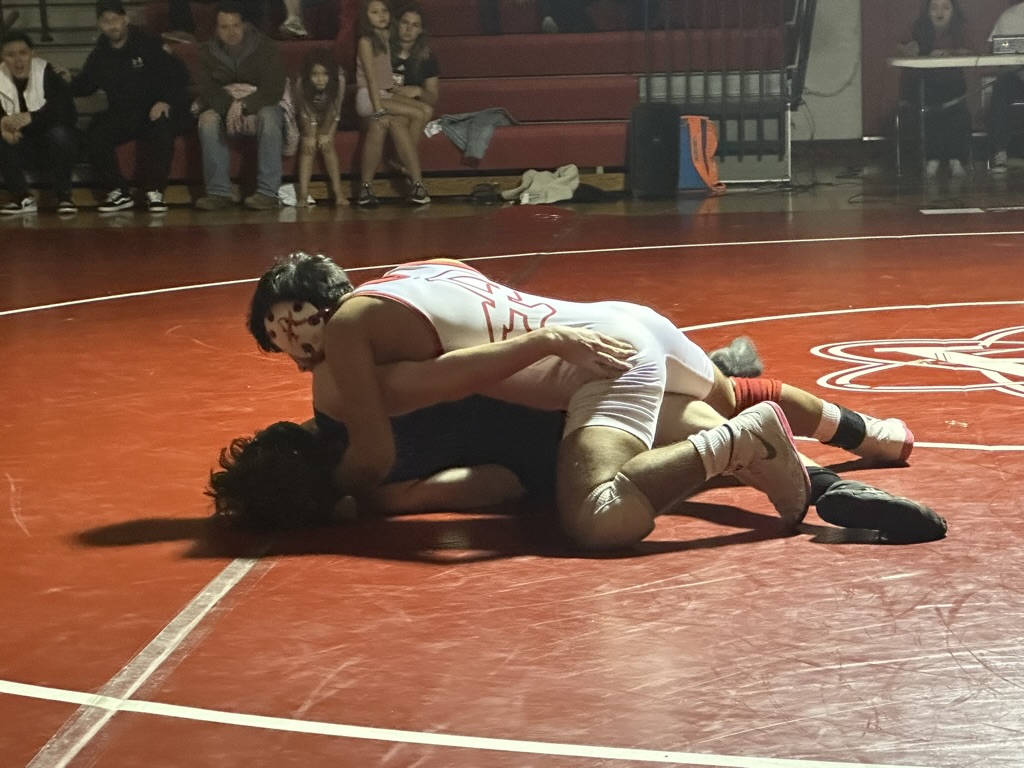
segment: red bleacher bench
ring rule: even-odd
[[[429,173],[477,171],[520,171],[527,168],[552,168],[572,162],[581,167],[622,168],[626,161],[626,126],[647,71],[706,72],[783,71],[792,48],[785,16],[794,0],[660,0],[661,12],[669,18],[667,30],[660,15],[652,21],[659,27],[649,36],[625,29],[624,3],[641,0],[595,0],[590,7],[598,33],[542,35],[535,0],[499,0],[504,34],[497,36],[482,35],[477,0],[420,0],[431,44],[440,61],[442,85],[437,115],[469,112],[503,106],[520,124],[498,128],[483,160],[469,163],[443,133],[420,142],[423,170]],[[331,45],[353,84],[355,39],[359,0],[337,0],[335,26],[320,22],[316,35],[337,28],[334,39],[279,42],[287,71],[294,76],[310,46]],[[173,181],[202,182],[198,138],[193,132],[178,139],[171,174]],[[360,137],[349,97],[336,142],[343,173],[357,170]],[[256,166],[252,142],[233,142],[233,177],[244,176]],[[152,0],[146,7],[147,26],[155,32],[166,31],[166,0]],[[213,33],[214,5],[192,3],[200,39]],[[199,46],[176,47],[191,72],[195,72]],[[132,170],[133,146],[122,146],[119,154],[126,171]],[[294,174],[294,158],[285,160],[285,176]],[[276,33],[275,21],[268,21],[268,32]],[[330,0],[309,8],[331,7]]]

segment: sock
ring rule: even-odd
[[[825,492],[829,490],[832,486],[841,479],[834,471],[821,467],[807,467],[807,471],[811,482],[811,492],[809,498],[809,503],[814,505]]]
[[[695,448],[704,466],[706,479],[723,474],[728,467],[732,454],[733,434],[728,424],[723,424],[710,430],[704,430],[687,438]]]
[[[838,427],[833,437],[823,442],[829,445],[852,451],[861,445],[866,435],[865,417],[840,405],[840,417]]]
[[[811,437],[822,443],[826,443],[834,437],[839,426],[840,422],[840,407],[832,403],[822,400],[822,413],[819,423]]]

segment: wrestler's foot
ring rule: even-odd
[[[946,521],[927,506],[906,498],[897,496],[855,480],[840,480],[829,488],[815,503],[819,517],[828,523],[842,527],[875,530],[881,534],[881,539],[887,543],[914,543],[931,541],[943,538],[947,530]]]
[[[861,414],[865,424],[866,435],[862,443],[851,451],[855,454],[878,463],[905,463],[914,449],[914,435],[902,420],[892,418],[888,419],[879,419]]]
[[[716,366],[727,376],[750,378],[761,376],[763,372],[763,364],[752,340],[748,337],[737,337],[727,346],[710,352],[709,357]]]
[[[782,409],[775,402],[762,402],[747,409],[726,423],[732,435],[731,453],[726,471],[742,482],[765,493],[787,525],[795,526],[803,520],[809,506],[810,480],[794,444],[791,430]]]

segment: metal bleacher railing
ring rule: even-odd
[[[790,113],[798,108],[802,99],[817,0],[660,0],[660,16],[647,0],[649,46],[647,51],[649,72],[654,58],[657,73],[641,80],[641,98],[646,101],[667,101],[677,105],[683,112],[708,116],[718,125],[719,155],[739,158],[775,156],[789,164],[791,146]]]

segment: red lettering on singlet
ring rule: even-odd
[[[543,327],[556,314],[556,308],[542,300],[531,304],[519,292],[490,280],[478,272],[455,268],[427,278],[427,282],[440,282],[469,292],[481,299],[480,303],[490,340],[495,341],[528,332]]]

